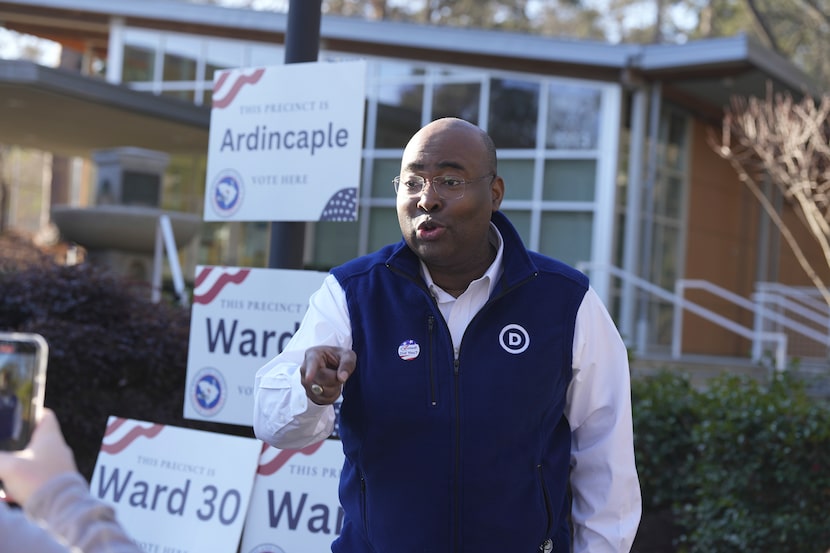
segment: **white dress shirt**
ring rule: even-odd
[[[589,287],[577,313],[573,346],[573,377],[567,393],[565,413],[572,431],[571,466],[571,484],[573,495],[574,553],[624,553],[630,551],[641,517],[641,497],[634,459],[628,358],[625,346],[605,307],[593,289]],[[328,275],[320,289],[311,296],[309,308],[299,329],[283,352],[258,370],[255,380],[254,430],[258,438],[276,447],[287,449],[301,448],[327,438],[334,429],[335,413],[331,405],[320,406],[308,400],[300,379],[299,368],[307,348],[317,344],[352,348],[351,326],[344,292],[334,276]],[[503,245],[497,231],[492,240],[498,247],[496,259],[484,275],[471,283],[465,292],[456,298],[435,285],[426,267],[422,264],[423,276],[450,330],[456,354],[464,331],[472,318],[486,302],[501,273]]]

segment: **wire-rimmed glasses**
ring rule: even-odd
[[[445,200],[454,200],[461,199],[464,195],[467,184],[489,177],[493,176],[493,172],[479,177],[465,180],[459,177],[448,175],[441,175],[428,178],[415,174],[409,174],[396,176],[393,180],[393,184],[396,194],[404,194],[409,197],[417,197],[421,195],[428,181],[439,197]]]

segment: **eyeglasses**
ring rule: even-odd
[[[461,199],[464,195],[467,184],[489,177],[494,177],[493,172],[488,174],[468,180],[453,176],[436,176],[428,179],[420,175],[405,175],[397,176],[393,179],[393,183],[396,194],[404,194],[409,197],[416,197],[421,196],[428,180],[433,189],[439,197],[445,200],[454,200]]]

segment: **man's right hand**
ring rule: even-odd
[[[340,397],[343,385],[356,368],[356,355],[354,351],[344,348],[332,346],[316,346],[306,350],[304,361],[300,367],[301,381],[309,399],[319,405],[333,404]]]

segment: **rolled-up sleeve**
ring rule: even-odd
[[[332,275],[328,275],[320,289],[311,296],[308,309],[297,331],[284,350],[258,370],[255,377],[255,386],[253,426],[257,438],[280,449],[298,449],[325,439],[332,433],[335,421],[334,407],[330,405],[321,406],[309,401],[301,383],[300,366],[303,361],[306,349],[313,346],[328,345],[351,348],[352,344],[350,323],[344,293],[338,282]]]
[[[629,367],[626,347],[606,309],[593,289],[588,289],[577,315],[573,352],[573,379],[569,388],[566,415],[572,428],[571,483],[573,493],[574,553],[629,552],[632,546],[641,517],[641,496],[634,456]]]

